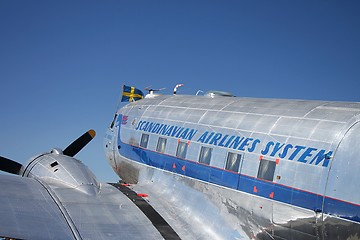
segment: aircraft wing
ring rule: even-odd
[[[9,237],[17,239],[54,239],[67,238],[71,239],[72,234],[58,207],[46,190],[37,181],[33,179],[1,174],[0,177],[0,184],[1,188],[0,195],[0,237]]]
[[[6,238],[23,239],[161,239],[163,238],[159,232],[150,221],[130,199],[114,187],[108,184],[100,183],[100,191],[95,194],[90,194],[76,189],[63,186],[56,183],[47,183],[35,179],[9,175],[0,174],[0,183],[1,187],[0,196],[0,237]]]

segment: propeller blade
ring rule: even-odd
[[[20,170],[22,166],[23,165],[12,160],[0,156],[0,170],[2,170],[2,171],[18,175]]]
[[[74,156],[84,147],[95,137],[96,133],[95,131],[91,129],[91,130],[88,131],[81,136],[68,146],[63,152],[63,154],[72,157]]]

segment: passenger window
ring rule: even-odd
[[[275,171],[276,166],[276,162],[267,160],[266,159],[262,159],[260,162],[257,178],[264,179],[264,180],[273,181],[273,179]]]
[[[140,147],[147,148],[149,136],[148,134],[142,134],[142,135],[140,143]]]
[[[228,170],[235,172],[239,172],[240,163],[241,159],[241,154],[234,153],[230,152],[228,152],[226,164],[225,169]]]
[[[179,141],[176,153],[176,156],[181,158],[185,159],[188,145],[187,142],[185,142]]]
[[[209,165],[211,160],[212,150],[212,148],[202,146],[200,152],[199,158],[199,162],[202,163]]]
[[[167,140],[168,139],[159,137],[156,149],[157,153],[158,152],[164,153],[165,151],[166,144]]]

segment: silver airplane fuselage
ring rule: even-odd
[[[182,239],[360,239],[360,178],[358,172],[360,168],[360,103],[315,101],[174,95],[143,99],[119,108],[105,138],[104,144],[107,157],[114,171],[127,183],[136,183],[135,189],[149,193],[149,201],[153,206],[169,223]]]

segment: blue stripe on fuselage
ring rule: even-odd
[[[121,142],[119,131],[118,139],[119,153],[123,156],[134,161],[189,177],[218,185],[269,199],[315,211],[321,212],[323,201],[323,196],[313,193],[268,181],[221,169],[189,160],[183,159],[153,151]],[[360,209],[359,205],[350,203],[336,199],[325,197],[324,204],[324,213],[333,215],[353,221],[360,222]]]

